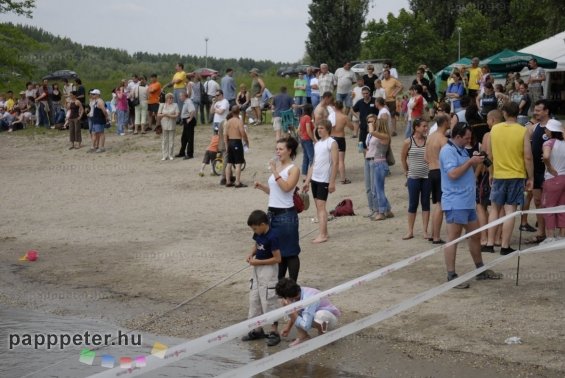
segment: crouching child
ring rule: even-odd
[[[307,306],[301,310],[295,311],[289,314],[290,320],[285,328],[281,331],[281,335],[285,338],[289,334],[291,329],[295,324],[298,337],[289,346],[295,346],[311,338],[308,333],[311,328],[315,328],[318,332],[318,334],[322,334],[337,326],[338,318],[341,314],[338,308],[333,305],[326,297]],[[313,296],[321,292],[317,288],[301,287],[291,279],[287,278],[283,278],[276,284],[276,293],[282,300],[284,306]]]

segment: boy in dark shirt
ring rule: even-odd
[[[278,265],[281,261],[278,236],[270,227],[268,217],[266,213],[260,210],[254,210],[249,217],[247,223],[254,232],[253,238],[255,242],[251,252],[247,257],[246,260],[253,268],[251,281],[250,302],[248,318],[252,318],[263,314],[278,308],[278,297],[275,291],[278,275]],[[281,340],[278,331],[278,322],[274,322],[271,328],[271,332],[267,336],[263,331],[262,327],[256,328],[243,337],[241,341],[248,341],[267,338],[267,346],[273,346],[279,344]]]

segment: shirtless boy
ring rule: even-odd
[[[437,131],[428,136],[424,157],[429,166],[429,176],[431,187],[432,203],[435,205],[432,213],[432,234],[433,244],[441,244],[446,243],[440,238],[440,234],[443,218],[443,214],[441,206],[441,198],[442,194],[441,187],[441,180],[439,156],[441,148],[449,141],[445,135],[450,126],[450,122],[448,116],[442,115],[437,118]]]
[[[238,188],[247,187],[247,185],[241,183],[240,179],[241,171],[241,166],[244,162],[243,140],[249,146],[249,141],[242,121],[239,117],[240,110],[238,106],[233,106],[232,111],[233,117],[228,120],[225,124],[223,137],[225,145],[227,148],[227,161],[225,165],[226,187],[234,187]],[[235,184],[231,182],[232,164],[235,164]]]
[[[331,136],[337,143],[339,153],[338,160],[338,170],[342,184],[348,184],[352,182],[345,176],[345,154],[346,148],[345,129],[346,127],[353,130],[353,125],[350,120],[348,116],[343,113],[344,104],[340,101],[335,102],[335,125],[332,129]]]

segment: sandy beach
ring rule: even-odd
[[[267,195],[252,188],[252,178],[264,182],[268,179],[267,164],[273,153],[274,135],[270,125],[249,127],[250,151],[246,156],[247,166],[241,177],[248,188],[226,188],[219,185],[219,176],[198,176],[203,155],[210,138],[210,125],[196,127],[195,160],[160,161],[160,138],[152,134],[119,136],[107,133],[105,154],[88,154],[85,148],[69,151],[67,132],[0,134],[0,171],[2,176],[0,242],[0,303],[8,307],[105,320],[133,330],[235,272],[242,271],[196,299],[140,330],[157,334],[191,339],[247,318],[249,268],[245,270],[245,256],[252,244],[251,232],[245,221],[252,210],[267,208]],[[505,276],[501,281],[472,281],[469,290],[453,290],[401,314],[286,365],[302,366],[305,361],[358,376],[450,376],[433,369],[439,365],[462,376],[564,377],[565,373],[565,301],[565,257],[563,250],[521,257],[520,284],[516,286],[516,258],[494,268]],[[386,183],[386,192],[397,217],[376,223],[362,216],[368,212],[363,182],[363,159],[356,149],[356,141],[348,136],[346,162],[350,185],[337,184],[337,190],[328,199],[329,210],[344,198],[352,199],[357,216],[334,219],[329,224],[330,241],[317,245],[310,243],[317,231],[314,205],[300,215],[301,255],[300,285],[327,289],[433,247],[422,238],[421,217],[417,216],[414,240],[401,240],[406,230],[407,193],[399,160],[402,139],[394,136],[392,146],[398,161]],[[331,299],[343,312],[342,324],[378,311],[446,281],[442,252],[406,268]],[[474,268],[466,245],[459,245],[457,269],[461,274]],[[38,262],[22,262],[18,260],[29,248],[39,251]],[[286,348],[291,336],[274,348],[253,345],[264,353],[272,353]],[[506,345],[505,340],[513,335],[522,338],[522,345]],[[177,153],[182,129],[178,126],[175,143]],[[495,259],[499,254],[482,254],[486,262]],[[518,247],[516,230],[512,245]],[[310,376],[307,371],[295,376]],[[83,129],[83,141],[89,137]]]

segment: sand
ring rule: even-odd
[[[252,178],[265,182],[268,176],[267,163],[273,152],[274,135],[269,125],[249,128],[251,151],[246,155],[247,165],[241,179],[251,187],[239,189],[220,187],[218,177],[197,176],[210,135],[210,126],[197,126],[195,160],[160,161],[160,139],[155,134],[118,136],[108,133],[105,154],[87,154],[87,148],[68,151],[67,133],[54,131],[32,135],[20,133],[0,134],[1,201],[0,304],[62,315],[71,315],[108,320],[133,329],[234,273],[228,280],[141,330],[188,339],[246,319],[249,271],[244,260],[253,240],[245,219],[252,210],[267,208],[267,195],[252,188]],[[384,348],[432,364],[465,361],[465,366],[485,368],[493,376],[563,376],[565,372],[565,301],[565,255],[562,251],[526,256],[521,258],[520,284],[516,287],[516,258],[495,268],[505,276],[501,281],[472,282],[469,290],[454,290],[306,357],[324,366],[362,375],[381,376],[385,366],[373,355]],[[347,138],[347,175],[353,182],[348,185],[339,184],[327,202],[330,209],[344,198],[351,198],[358,216],[334,219],[329,225],[330,241],[317,245],[310,243],[317,230],[314,206],[300,215],[301,255],[300,284],[325,289],[431,248],[431,243],[422,239],[421,217],[417,217],[414,240],[400,240],[406,231],[407,194],[399,161],[400,137],[392,138],[397,161],[385,186],[396,217],[378,223],[362,217],[368,212],[363,182],[363,162],[353,139]],[[446,276],[441,252],[429,258],[331,299],[343,310],[342,324],[383,309],[445,281]],[[457,269],[461,274],[473,268],[466,244],[459,247]],[[409,371],[408,365],[396,364],[390,376],[415,376]],[[17,261],[29,249],[39,250],[38,262]],[[505,345],[505,339],[516,335],[524,341],[522,345]],[[266,353],[286,348],[291,337]],[[499,254],[482,254],[486,262],[496,258]],[[421,375],[436,376],[433,371],[421,370]],[[181,128],[177,128],[176,147],[180,142]],[[517,247],[517,231],[512,245]]]

